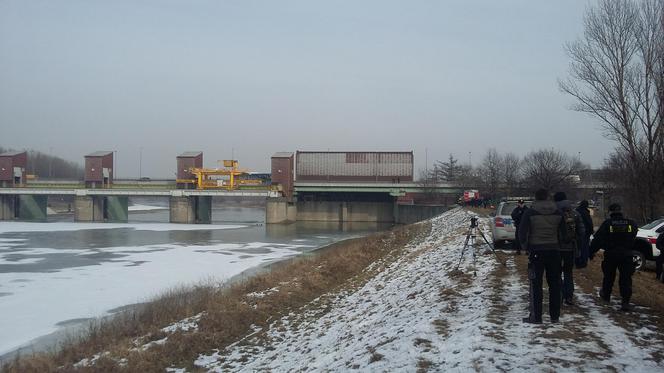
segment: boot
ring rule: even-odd
[[[530,317],[526,317],[522,319],[523,323],[536,324],[542,324],[542,320],[536,320]]]
[[[620,310],[624,312],[629,312],[633,310],[633,306],[628,303],[630,302],[624,302],[620,304],[622,305],[621,306]]]
[[[604,302],[609,303],[610,303],[610,295],[608,295],[604,294],[603,288],[599,293],[599,296]]]

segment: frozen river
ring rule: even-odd
[[[224,281],[247,270],[318,248],[339,240],[387,228],[383,226],[355,224],[351,227],[334,224],[298,223],[286,226],[264,225],[264,209],[244,207],[214,208],[212,225],[168,224],[168,212],[152,200],[150,206],[136,206],[130,213],[130,222],[126,224],[74,223],[69,215],[50,217],[47,223],[0,222],[0,351],[1,356],[22,347],[36,346],[40,348],[56,339],[43,337],[91,319],[108,315],[118,308],[145,301],[173,287],[211,281]]]

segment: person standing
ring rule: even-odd
[[[562,217],[560,244],[560,252],[562,263],[562,272],[563,276],[562,285],[562,294],[564,304],[574,306],[573,295],[574,291],[573,272],[574,264],[579,252],[578,249],[582,240],[585,236],[585,228],[582,220],[580,216],[572,207],[571,203],[564,192],[558,192],[554,194],[554,200],[559,213]]]
[[[529,256],[528,273],[530,285],[529,305],[530,313],[528,317],[522,319],[524,323],[542,323],[543,283],[543,277],[545,273],[549,290],[549,314],[551,322],[555,323],[559,321],[561,297],[561,260],[559,248],[559,231],[562,218],[553,201],[547,200],[548,192],[544,189],[538,189],[535,194],[535,200],[531,207],[526,210],[522,216],[519,226],[519,237],[522,247],[527,249]]]
[[[600,249],[604,249],[604,259],[602,263],[603,279],[602,288],[599,295],[605,302],[610,302],[611,293],[617,269],[620,273],[619,284],[621,298],[621,311],[631,311],[630,301],[632,294],[632,276],[635,270],[632,251],[635,241],[638,228],[634,221],[623,216],[620,204],[614,203],[609,206],[610,216],[601,225],[595,234],[591,246],[591,258]]]
[[[587,200],[582,200],[576,210],[582,220],[584,227],[585,235],[582,237],[579,248],[579,254],[576,260],[576,268],[586,268],[589,255],[590,237],[594,233],[594,228],[592,219],[590,215],[589,204]]]
[[[521,255],[521,246],[518,233],[519,224],[521,220],[523,214],[527,208],[524,204],[524,200],[520,198],[517,202],[517,207],[512,211],[511,216],[515,229],[515,238],[514,243],[517,255]]]
[[[656,247],[660,252],[659,256],[656,259],[656,278],[664,283],[663,267],[664,261],[664,232],[661,232],[656,240]]]

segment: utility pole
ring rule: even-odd
[[[142,176],[142,147],[139,147],[139,180]]]
[[[428,171],[428,148],[425,147],[425,183],[429,184],[428,183],[429,178]]]
[[[52,166],[53,154],[52,147],[50,147],[49,150],[49,179],[52,178]]]

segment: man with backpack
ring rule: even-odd
[[[634,221],[623,216],[620,205],[616,203],[609,205],[610,217],[604,221],[598,229],[591,244],[591,258],[600,249],[604,249],[604,259],[602,263],[602,269],[604,276],[601,290],[599,295],[606,303],[610,302],[611,293],[615,278],[616,270],[620,272],[619,283],[621,299],[621,311],[630,311],[632,307],[629,302],[632,294],[632,276],[635,270],[632,252],[638,228]]]
[[[523,214],[527,208],[524,204],[524,200],[520,198],[517,202],[517,207],[514,208],[511,214],[511,218],[512,218],[515,229],[515,236],[514,245],[516,250],[516,254],[519,255],[521,254],[521,247],[518,234],[518,228]]]
[[[560,229],[560,253],[562,261],[562,273],[563,275],[562,288],[563,303],[570,306],[574,305],[573,296],[574,290],[573,271],[575,260],[578,256],[581,241],[585,235],[585,228],[582,220],[578,213],[572,209],[571,203],[564,192],[558,192],[554,194],[554,199],[558,212],[562,217],[562,223]]]
[[[548,199],[548,192],[544,189],[538,189],[535,194],[535,200],[529,209],[525,211],[521,219],[518,236],[522,247],[527,249],[529,255],[528,274],[530,285],[529,305],[530,313],[528,317],[524,318],[522,322],[538,324],[542,323],[543,284],[543,277],[545,272],[549,291],[549,313],[552,324],[558,322],[560,314],[561,286],[561,261],[559,247],[559,231],[562,218],[558,212],[554,203]]]

